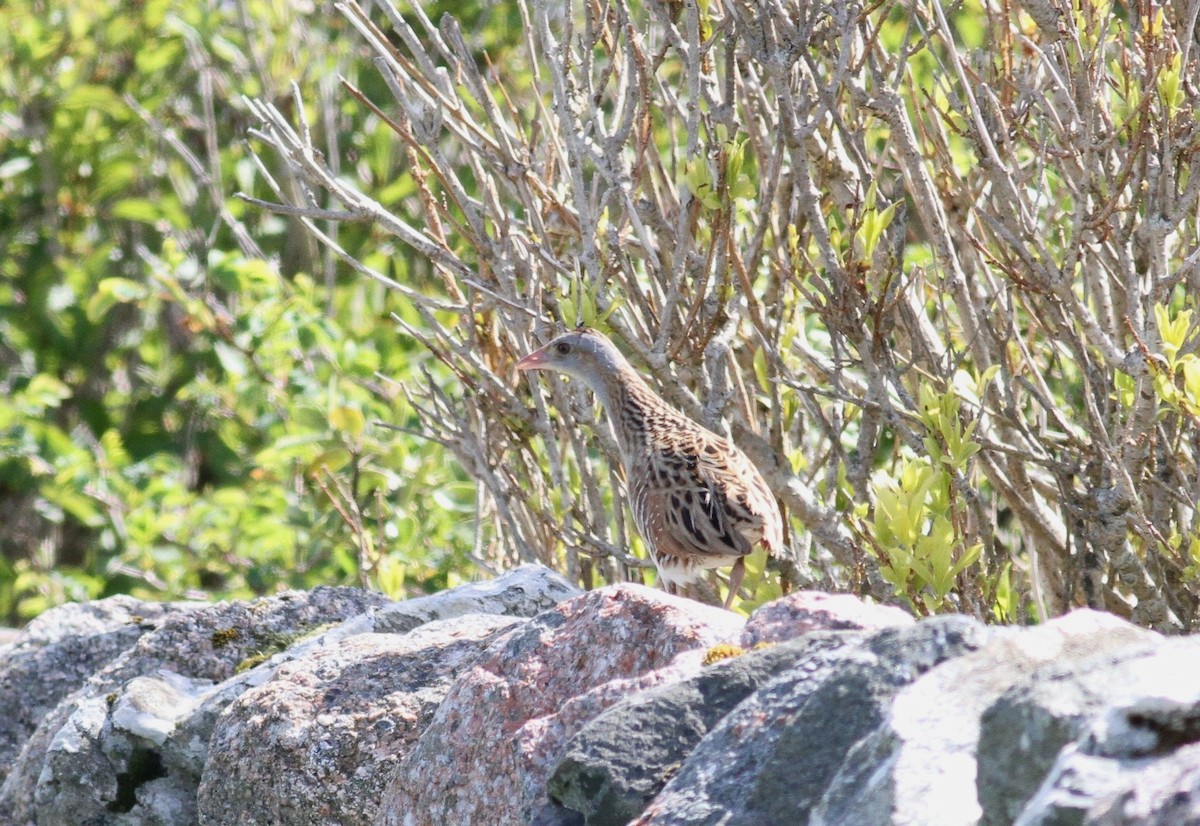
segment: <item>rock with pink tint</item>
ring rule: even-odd
[[[791,639],[813,631],[874,631],[886,628],[912,625],[914,620],[912,616],[900,608],[866,602],[850,594],[833,594],[817,591],[800,591],[763,605],[752,614],[743,631],[740,645],[749,648],[761,643],[776,643]]]
[[[245,692],[222,713],[213,734],[197,795],[200,820],[209,826],[252,823],[284,823],[295,826],[337,823],[346,826],[365,826],[373,822],[389,779],[404,752],[415,743],[458,673],[469,667],[479,655],[520,619],[484,614],[469,614],[425,624],[405,634],[358,633],[282,664],[268,681]]]
[[[553,713],[528,721],[515,735],[522,775],[528,777],[550,777],[568,750],[569,742],[582,730],[605,711],[622,702],[631,701],[653,689],[680,685],[698,676],[704,669],[705,649],[686,650],[664,667],[629,678],[615,679],[570,699]]]
[[[460,823],[523,824],[546,802],[545,781],[570,736],[595,715],[626,695],[667,676],[639,678],[669,666],[681,653],[736,640],[744,621],[734,614],[637,585],[624,584],[591,591],[543,613],[492,646],[472,668],[459,676],[428,728],[402,762],[385,797],[377,823],[387,826]]]
[[[814,632],[780,644],[764,646],[741,654],[712,661],[680,679],[639,693],[605,710],[571,738],[546,787],[552,802],[542,820],[534,823],[566,824],[573,812],[595,826],[623,825],[638,816],[688,758],[689,754],[720,721],[760,688],[785,673],[803,673],[817,680],[826,666],[863,641],[867,635],[854,632]],[[676,665],[693,654],[689,652],[676,659]]]

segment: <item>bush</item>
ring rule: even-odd
[[[1164,6],[1147,19],[1107,3],[939,4],[718,0],[696,3],[518,4],[528,33],[520,48],[489,59],[456,19],[401,14],[385,0],[376,21],[352,3],[345,15],[375,52],[386,95],[347,85],[346,100],[379,114],[405,157],[417,189],[398,212],[371,181],[339,175],[316,139],[325,129],[260,98],[253,107],[263,162],[280,161],[321,194],[320,209],[280,187],[272,199],[281,214],[305,216],[310,228],[330,219],[367,221],[427,259],[444,285],[438,297],[394,285],[420,319],[401,326],[455,373],[461,388],[415,387],[413,403],[429,436],[449,446],[484,494],[486,558],[500,566],[525,558],[559,566],[584,585],[636,576],[646,567],[623,511],[612,506],[614,443],[594,422],[593,402],[575,386],[555,380],[525,385],[513,373],[514,359],[562,328],[584,322],[612,332],[670,401],[713,429],[727,429],[767,473],[778,497],[805,527],[791,538],[811,582],[907,601],[919,611],[961,610],[988,617],[1028,622],[1089,603],[1163,630],[1193,627],[1197,592],[1196,455],[1200,373],[1196,366],[1197,198],[1194,22]],[[346,255],[346,262],[378,281],[384,276]]]

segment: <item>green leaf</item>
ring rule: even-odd
[[[135,62],[138,72],[144,75],[152,76],[168,68],[180,59],[183,49],[182,45],[176,41],[157,41],[137,51],[135,58]]]
[[[715,210],[720,208],[721,204],[719,195],[716,190],[715,183],[706,158],[698,156],[684,162],[682,175],[679,183],[686,185],[689,192],[709,210]]]
[[[358,440],[365,429],[366,422],[361,410],[355,407],[345,406],[337,406],[330,412],[329,423],[332,428],[347,434],[353,439]]]
[[[147,296],[148,291],[145,285],[125,278],[112,277],[101,280],[97,286],[96,291],[89,299],[86,308],[86,316],[90,322],[95,323],[102,319],[112,307],[119,303],[129,303],[141,301]]]
[[[1167,67],[1160,70],[1157,81],[1157,91],[1167,110],[1169,117],[1173,117],[1178,113],[1186,99],[1185,93],[1181,84],[1181,63],[1182,55],[1178,51],[1173,54],[1171,62]]]
[[[60,484],[56,478],[55,483],[47,483],[42,485],[41,492],[47,501],[58,505],[64,513],[69,515],[85,526],[95,528],[105,524],[104,513],[95,500],[74,489],[68,485]]]
[[[1182,390],[1184,397],[1183,401],[1193,415],[1200,415],[1200,360],[1194,354],[1189,354],[1180,360],[1181,370],[1183,378],[1183,386]]]
[[[20,393],[20,406],[33,413],[38,414],[49,408],[57,408],[61,402],[71,397],[72,391],[65,383],[54,377],[40,372],[32,378],[29,383]]]
[[[144,223],[153,225],[163,218],[163,212],[159,203],[148,199],[140,198],[128,198],[116,202],[112,207],[112,213],[113,217],[140,223]]]
[[[896,201],[880,212],[870,207],[864,211],[862,221],[857,234],[864,259],[868,260],[872,258],[884,231],[890,226],[900,201]]]
[[[956,576],[975,564],[979,559],[983,547],[982,543],[976,543],[965,550],[958,561],[953,566],[951,573]]]
[[[381,591],[391,599],[400,599],[404,597],[404,588],[406,579],[407,567],[390,555],[385,554],[378,559],[375,571],[376,584]]]
[[[1128,409],[1132,408],[1135,400],[1136,390],[1136,382],[1132,377],[1117,369],[1114,373],[1114,396],[1124,408]]]
[[[1182,310],[1172,319],[1169,309],[1161,304],[1155,304],[1154,312],[1163,348],[1163,353],[1167,358],[1170,369],[1174,371],[1176,355],[1186,344],[1192,331],[1191,326],[1192,310]]]
[[[70,90],[62,100],[60,105],[63,110],[95,110],[120,119],[127,119],[131,114],[127,106],[117,93],[110,86],[92,85],[81,85]]]

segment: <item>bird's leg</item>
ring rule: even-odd
[[[730,573],[728,594],[723,607],[727,610],[729,609],[734,597],[737,593],[745,573],[744,557],[739,557],[733,566]]]

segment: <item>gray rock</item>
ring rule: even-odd
[[[1017,824],[1162,822],[1176,824],[1192,823],[1184,813],[1198,804],[1188,789],[1200,782],[1194,751],[1181,747],[1200,739],[1200,639],[1169,639],[1157,645],[1130,646],[1111,655],[1096,655],[1075,663],[1057,663],[1035,673],[1004,696],[985,717],[991,755],[1025,754],[1034,771],[1021,772],[1026,783],[1042,767],[1045,778],[1033,794],[1011,782],[1001,786],[989,771],[990,784],[980,790],[989,822],[998,823],[1004,812],[1018,810]],[[1008,721],[1022,726],[1005,738],[999,728]],[[1148,794],[1152,786],[1162,789],[1163,796]]]
[[[474,613],[520,617],[531,617],[565,600],[580,595],[581,591],[556,572],[540,565],[523,565],[494,579],[468,584],[440,593],[393,603],[377,611],[375,615],[375,631],[382,632],[402,633],[428,622]]]
[[[549,796],[556,802],[583,815],[588,826],[611,826],[628,823],[643,810],[711,728],[759,686],[805,660],[861,640],[863,635],[840,632],[814,632],[789,642],[760,649],[714,663],[696,675],[677,683],[642,692],[606,710],[570,740],[566,753],[548,782]]]
[[[1150,758],[1127,762],[1124,779],[1104,797],[1091,807],[1085,822],[1090,826],[1195,826],[1200,823],[1200,743],[1191,743],[1159,759]]]
[[[911,626],[914,622],[913,616],[896,607],[868,603],[851,594],[832,594],[816,591],[799,591],[765,604],[756,610],[747,621],[740,644],[747,649],[759,644],[781,642],[815,631],[875,631],[890,627]]]
[[[1154,691],[1156,686],[1139,675],[1161,675],[1162,668],[1176,668],[1178,679],[1198,670],[1194,663],[1199,650],[1191,640],[1163,640],[1158,634],[1138,629],[1108,615],[1088,613],[1112,627],[1108,634],[1101,627],[1090,641],[1084,636],[1077,641],[1085,644],[1073,652],[1066,652],[1038,668],[1029,668],[1001,694],[982,716],[979,743],[978,798],[982,808],[983,824],[1013,824],[1050,772],[1062,748],[1081,736],[1091,722],[1111,705],[1133,701],[1143,692]],[[1180,646],[1190,646],[1192,661],[1168,662],[1181,656]]]
[[[290,593],[254,601],[221,603],[163,615],[128,648],[48,712],[22,748],[13,769],[0,790],[0,824],[53,823],[188,823],[188,819],[171,819],[170,812],[188,805],[187,800],[165,799],[167,789],[190,788],[193,796],[196,778],[167,757],[171,754],[187,754],[190,748],[158,743],[146,734],[155,727],[148,718],[159,714],[163,730],[182,728],[189,744],[196,734],[173,711],[151,700],[172,690],[201,707],[211,685],[234,677],[238,666],[287,648],[300,636],[387,602],[383,597],[350,588],[319,588],[307,593]],[[110,711],[121,709],[127,722],[130,708],[140,708],[147,716],[131,730],[113,724]],[[159,680],[158,687],[136,681],[139,676]],[[146,807],[157,800],[162,812]]]
[[[186,607],[182,604],[159,604],[143,602],[127,596],[115,596],[88,603],[64,605],[44,613],[19,632],[0,656],[0,733],[0,783],[6,778],[20,748],[33,733],[41,720],[67,695],[78,688],[94,673],[132,645],[162,617]]]
[[[976,748],[980,735],[980,716],[1008,687],[1020,681],[1039,665],[1084,656],[1094,651],[1123,646],[1154,635],[1106,614],[1083,610],[1039,626],[1025,629],[999,629],[992,631],[984,648],[938,665],[895,695],[884,726],[850,752],[813,814],[812,823],[835,824],[938,826],[976,824],[982,814],[975,787],[975,777],[989,767],[999,774],[1017,775],[1023,768],[1013,762],[976,762]]]
[[[43,778],[36,788],[36,814],[38,823],[63,823],[181,824],[195,821],[195,778],[174,752],[179,748],[173,736],[177,725],[188,718],[213,684],[163,671],[154,676],[136,677],[110,696],[82,698],[75,706],[72,715],[51,740],[43,765]]]
[[[534,814],[529,826],[585,826],[584,815],[577,811],[569,809],[551,800],[545,803],[539,811]]]
[[[204,824],[368,824],[373,821],[385,788],[401,759],[424,729],[458,673],[473,664],[482,650],[520,620],[515,618],[472,614],[426,624],[406,634],[360,634],[343,639],[335,646],[318,648],[279,667],[268,681],[242,694],[220,718],[211,740],[198,795],[199,815]]]
[[[883,723],[895,693],[938,664],[979,648],[990,634],[981,624],[963,617],[943,617],[923,621],[911,627],[883,630],[860,644],[816,653],[755,692],[732,712],[696,747],[680,770],[638,820],[637,824],[804,824],[849,752]]]
[[[633,692],[698,671],[703,648],[736,639],[744,623],[734,614],[636,585],[616,585],[589,592],[547,611],[492,646],[455,684],[417,744],[402,761],[376,822],[380,824],[523,824],[549,816],[544,783],[564,753],[568,739],[604,709]],[[693,655],[687,666],[678,665],[677,658],[683,651]]]
[[[446,689],[450,677],[438,670],[459,668],[482,643],[471,642],[481,629],[509,625],[509,619],[462,617],[459,631],[443,628],[441,641],[419,631],[414,638],[378,632],[379,626],[412,628],[422,617],[459,616],[469,607],[530,616],[572,589],[547,570],[526,565],[495,583],[475,583],[418,600],[410,612],[378,595],[354,589],[323,589],[254,601],[197,606],[187,616],[166,617],[46,715],[22,751],[15,770],[0,790],[0,823],[173,824],[197,823],[197,790],[204,778],[209,802],[237,765],[243,784],[254,789],[257,799],[240,798],[251,814],[282,810],[280,800],[270,798],[269,779],[248,761],[275,761],[289,772],[303,761],[281,746],[264,753],[265,732],[254,733],[245,753],[226,748],[216,770],[206,770],[210,741],[226,710],[245,693],[263,687],[282,666],[290,676],[264,692],[283,691],[281,710],[334,704],[337,691],[353,697],[361,715],[334,715],[342,724],[336,743],[325,736],[314,745],[313,760],[284,792],[290,795],[315,776],[325,777],[326,785],[311,788],[314,795],[330,794],[364,808],[376,804],[386,776],[385,763],[396,758],[368,745],[388,743],[397,748],[402,736],[414,738]],[[325,677],[305,674],[306,665],[284,665],[314,659],[332,684],[327,693],[288,706],[286,685]],[[409,727],[370,717],[380,713],[377,699],[388,685],[393,689],[386,702],[411,703],[421,720]],[[371,669],[370,662],[385,672],[379,680],[354,681],[355,669]],[[413,655],[400,676],[385,667],[404,651]],[[338,767],[366,771],[377,760],[383,775],[337,775]],[[397,699],[396,679],[415,685],[411,698]],[[71,640],[74,627],[55,632]],[[302,823],[311,809],[300,807]],[[419,656],[412,647],[431,649]],[[282,823],[271,815],[261,822]]]
[[[190,824],[518,824],[585,826],[616,823],[949,826],[988,824],[1112,826],[1200,826],[1200,638],[1168,640],[1106,614],[1083,610],[1034,628],[986,628],[961,616],[919,621],[843,598],[800,593],[761,608],[747,624],[735,615],[634,585],[601,589],[540,610],[573,589],[544,570],[527,567],[501,579],[394,606],[355,589],[331,589],[221,605],[153,606],[121,598],[46,614],[0,651],[0,696],[12,709],[0,727],[19,754],[0,790],[0,825],[183,826]],[[790,640],[702,666],[729,642]],[[526,623],[508,615],[541,611]]]

